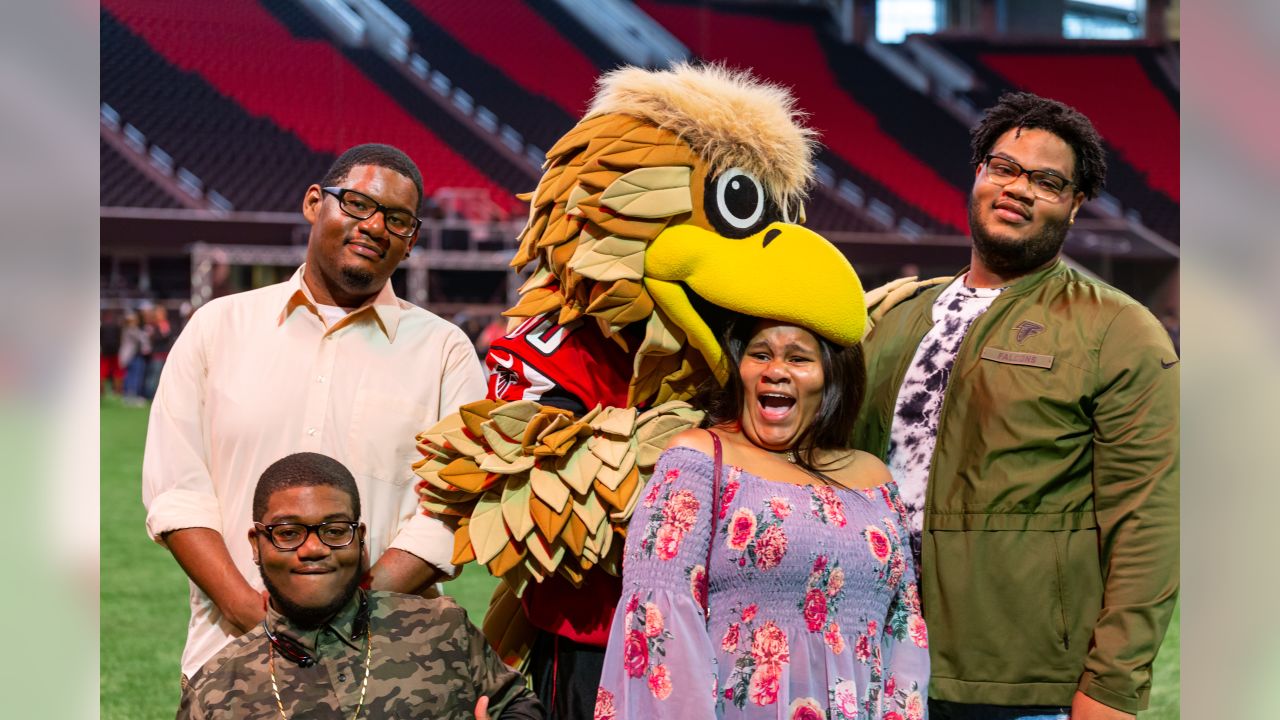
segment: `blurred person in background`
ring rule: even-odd
[[[145,327],[152,351],[148,357],[142,395],[149,400],[154,398],[162,369],[169,352],[178,333],[178,329],[171,326],[166,308],[162,305],[157,304],[146,315],[147,319]]]
[[[141,404],[147,359],[150,352],[150,340],[143,325],[141,316],[136,310],[125,313],[119,348],[118,362],[124,373],[122,395],[129,404]]]
[[[1064,104],[1027,93],[1009,93],[987,112],[971,135],[974,178],[969,205],[971,264],[950,281],[922,290],[883,313],[867,340],[868,394],[853,444],[885,459],[901,490],[918,567],[933,664],[929,703],[931,720],[1131,719],[1148,705],[1152,667],[1177,599],[1179,550],[1178,359],[1162,326],[1141,304],[1114,288],[1069,269],[1059,255],[1081,205],[1102,188],[1107,170],[1102,142],[1089,119]]]
[[[483,357],[495,341],[503,337],[507,331],[507,318],[500,315],[491,319],[483,328],[476,339],[477,352]]]
[[[123,329],[120,323],[119,314],[113,310],[103,310],[101,314],[100,327],[100,392],[105,393],[109,392],[119,394],[122,390],[122,374],[119,355],[121,347]]]
[[[436,581],[454,575],[452,534],[440,521],[420,513],[412,464],[420,458],[415,433],[485,394],[484,374],[469,339],[456,326],[395,296],[389,279],[417,241],[422,182],[417,166],[401,151],[388,145],[355,146],[338,157],[324,178],[304,191],[301,211],[311,226],[305,264],[283,283],[215,299],[198,309],[175,341],[160,378],[148,428],[142,480],[149,536],[169,549],[191,580],[191,620],[181,666],[185,679],[224,646],[263,620],[262,581],[243,538],[250,527],[253,482],[271,462],[296,451],[321,452],[338,460],[353,473],[365,508],[372,589],[412,593],[432,592]]]

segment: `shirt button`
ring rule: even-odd
[[[322,383],[325,381],[325,377],[322,375],[317,377],[317,381],[318,383]]]
[[[310,436],[314,436],[316,434],[317,430],[317,429],[313,427],[306,429],[306,433]]]

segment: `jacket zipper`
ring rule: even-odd
[[[1064,582],[1062,554],[1059,548],[1056,533],[1051,533],[1051,539],[1054,547],[1057,585],[1057,593],[1059,601],[1059,608],[1062,625],[1062,638],[1064,649],[1069,650],[1069,627],[1067,621],[1066,605],[1064,593],[1065,586]]]
[[[922,533],[931,529],[927,521],[933,498],[938,465],[937,461],[943,426],[946,419],[950,401],[951,381],[971,340],[977,333],[981,324],[1005,297],[1007,293],[1002,292],[985,311],[980,314],[967,329],[957,350],[950,369],[944,389],[942,404],[939,409],[938,422],[935,432],[935,446],[930,458],[930,472],[927,480],[924,510],[926,522],[922,523]],[[921,587],[921,607],[924,612],[924,593]],[[932,322],[932,312],[933,302],[929,306],[929,318]],[[908,368],[911,360],[907,360]],[[902,375],[905,377],[905,367]],[[937,296],[933,299],[936,303]]]
[[[941,437],[941,431],[949,408],[951,381],[956,368],[960,366],[962,357],[972,338],[986,318],[1002,304],[1009,301],[1009,290],[1013,286],[1008,286],[1005,291],[996,296],[986,310],[976,317],[965,333],[949,371],[942,404],[939,410],[938,424],[935,430],[935,447],[930,459],[930,471],[926,486],[925,507],[926,515],[932,503],[934,483],[937,470],[936,462],[939,446],[937,439]],[[932,319],[933,301],[928,307],[931,328],[933,324]],[[950,284],[949,282],[934,298],[934,303]],[[901,372],[903,378],[910,365],[911,358]],[[898,380],[900,388],[902,378]]]

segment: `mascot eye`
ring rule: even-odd
[[[710,181],[707,195],[706,212],[713,225],[724,235],[732,237],[746,237],[762,225],[762,220],[772,221],[778,214],[769,201],[759,180],[751,174],[740,168],[732,168]]]

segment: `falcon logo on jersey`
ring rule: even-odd
[[[508,351],[496,347],[491,349],[486,358],[486,365],[489,372],[488,393],[491,398],[511,401],[524,399],[531,400],[539,400],[545,392],[554,387],[554,382],[549,378]]]
[[[488,374],[488,394],[491,399],[541,401],[549,394],[574,398],[587,410],[598,404],[621,406],[625,404],[628,384],[627,372],[632,364],[631,357],[611,341],[592,333],[579,333],[582,322],[576,321],[562,325],[556,322],[557,312],[527,318],[493,343],[485,359]]]

